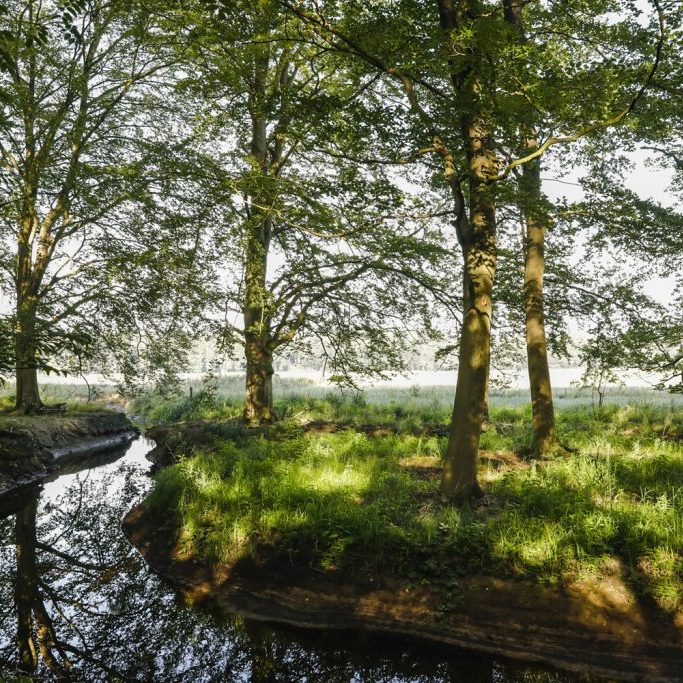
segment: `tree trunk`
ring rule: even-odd
[[[487,388],[489,375],[493,286],[496,264],[496,230],[493,188],[487,179],[495,173],[495,159],[492,153],[492,140],[482,119],[465,116],[463,120],[463,135],[466,139],[468,163],[470,171],[470,218],[468,227],[460,236],[465,265],[465,283],[468,294],[463,297],[464,307],[456,391],[442,480],[442,492],[449,498],[457,502],[464,502],[482,494],[477,479],[477,468],[480,435],[487,408]]]
[[[543,285],[544,280],[546,221],[542,209],[541,166],[538,158],[524,166],[521,185],[526,225],[524,303],[525,311],[526,340],[532,411],[535,450],[540,456],[549,453],[555,445],[555,430],[554,409],[548,361],[544,314]],[[523,3],[513,0],[504,0],[504,13],[506,21],[514,28],[521,43],[526,43],[526,38],[522,13]],[[532,152],[539,148],[534,127],[530,122],[524,132],[527,151]],[[534,111],[529,111],[529,121],[533,120]]]
[[[272,390],[273,358],[271,343],[271,329],[266,281],[267,256],[270,237],[270,223],[268,219],[260,220],[255,216],[247,223],[248,237],[245,270],[245,306],[243,310],[245,334],[246,387],[243,417],[250,424],[271,423],[274,419]]]
[[[37,343],[35,327],[36,323],[36,309],[21,302],[17,306],[17,321],[15,339],[16,385],[15,412],[22,414],[33,414],[39,411],[43,404],[40,398],[38,382]]]
[[[41,281],[41,273],[34,268],[33,259],[33,240],[40,227],[35,208],[35,183],[28,180],[22,219],[19,226],[17,249],[16,292],[16,318],[14,342],[14,351],[16,374],[16,387],[15,412],[22,414],[32,414],[38,412],[42,406],[38,387],[37,340],[36,331],[38,298],[37,294]]]
[[[490,419],[490,360],[487,368],[487,372],[485,388],[484,409],[484,422],[488,423]]]
[[[485,424],[489,419],[490,385],[490,361],[487,367],[485,387],[483,414],[483,420]],[[471,306],[469,289],[470,289],[468,284],[469,280],[465,271],[463,274],[463,311],[468,311]]]
[[[469,220],[463,219],[464,207],[458,206],[457,232],[464,259],[465,292],[463,298],[463,320],[460,343],[458,376],[448,444],[445,457],[441,486],[444,495],[459,504],[483,494],[477,480],[479,441],[487,407],[487,390],[490,360],[492,297],[497,255],[494,183],[491,179],[497,175],[498,165],[493,149],[493,138],[485,114],[489,109],[489,95],[482,76],[484,56],[474,49],[464,60],[451,53],[453,33],[461,26],[477,20],[479,4],[471,0],[456,3],[452,0],[437,0],[441,28],[444,33],[453,88],[462,112],[459,117],[461,137],[467,160],[469,191]],[[462,204],[458,179],[451,174],[450,182],[457,204]]]
[[[273,359],[272,352],[258,340],[246,341],[245,347],[246,363],[246,394],[243,415],[244,420],[254,425],[274,422],[275,418],[273,407],[272,379],[273,375]]]
[[[548,359],[544,314],[543,284],[544,280],[546,226],[540,211],[541,193],[540,163],[535,160],[525,166],[523,176],[527,207],[526,216],[525,273],[524,298],[527,354],[532,408],[532,417],[535,449],[538,455],[547,455],[555,446],[555,426],[554,409]],[[527,146],[534,149],[537,144],[535,139],[531,139]]]
[[[266,112],[267,108],[266,88],[270,61],[268,47],[263,47],[254,63],[254,79],[250,102],[252,129],[250,152],[254,165],[254,190],[249,197],[248,217],[246,223],[245,274],[245,303],[243,308],[245,337],[246,381],[245,403],[243,413],[244,420],[253,425],[274,422],[272,386],[273,366],[273,354],[271,322],[271,298],[266,286],[267,268],[272,232],[272,218],[268,211],[273,202],[268,177],[270,171]]]
[[[244,323],[244,344],[246,365],[245,402],[243,413],[244,420],[251,424],[271,423],[275,417],[273,410],[272,391],[273,362],[271,340],[270,300],[266,287],[267,260],[270,241],[271,224],[269,218],[261,216],[260,211],[254,209],[250,218],[247,222],[247,246],[245,256],[245,304],[243,309]]]

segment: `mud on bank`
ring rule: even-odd
[[[38,483],[57,467],[58,463],[66,459],[83,456],[125,444],[140,432],[123,413],[103,413],[32,416],[0,416],[0,498],[7,496],[17,488]]]

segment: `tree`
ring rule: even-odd
[[[584,298],[608,306],[613,312],[609,319],[594,324],[596,334],[588,343],[589,356],[600,357],[600,349],[607,347],[598,341],[607,335],[616,351],[611,361],[613,367],[636,369],[661,377],[657,388],[680,392],[683,374],[683,326],[681,322],[681,282],[678,272],[672,273],[671,266],[683,249],[683,215],[674,208],[668,208],[650,199],[644,199],[622,185],[619,170],[594,167],[593,172],[583,183],[585,197],[570,210],[571,221],[587,236],[587,250],[601,265],[601,274],[592,278],[594,282],[574,283],[580,285]],[[642,292],[643,284],[655,277],[668,278],[676,278],[673,294],[666,302],[656,301]],[[620,274],[611,276],[613,281],[618,280],[618,286],[606,284],[605,271],[609,272],[610,267]],[[615,319],[617,312],[621,319]]]
[[[555,424],[545,324],[544,289],[545,251],[547,224],[547,205],[542,194],[541,167],[540,159],[535,159],[523,166],[519,183],[519,188],[525,232],[524,251],[524,296],[525,330],[528,371],[532,404],[532,418],[535,447],[539,455],[545,455],[553,448],[555,440]],[[504,0],[504,17],[516,33],[519,44],[524,48],[527,42],[522,12],[523,4],[512,0]],[[528,105],[525,114],[527,121],[520,126],[520,151],[534,152],[540,145],[533,121],[536,113],[532,105]]]
[[[363,163],[378,136],[368,124],[368,120],[389,120],[390,105],[383,102],[374,77],[347,64],[316,41],[306,27],[281,10],[275,1],[257,5],[219,5],[218,20],[210,22],[201,11],[193,19],[197,51],[204,65],[200,87],[209,105],[207,120],[211,121],[207,165],[216,185],[216,198],[230,208],[232,219],[224,228],[226,256],[241,265],[241,280],[227,283],[225,310],[231,315],[225,329],[227,340],[242,343],[246,361],[245,420],[253,424],[274,421],[272,383],[274,354],[294,345],[304,349],[309,340],[315,340],[328,360],[330,370],[352,383],[354,375],[399,368],[406,335],[422,327],[428,334],[432,328],[424,295],[442,297],[447,286],[433,266],[446,252],[440,245],[441,231],[423,226],[432,213],[398,189],[390,172],[380,163]]]
[[[111,330],[115,320],[127,320],[128,331],[138,323],[131,311],[148,309],[156,302],[149,289],[140,296],[140,269],[132,279],[126,274],[131,261],[141,267],[156,253],[159,242],[180,247],[174,253],[188,253],[187,243],[181,243],[186,233],[164,237],[140,220],[155,202],[159,181],[157,160],[160,148],[171,139],[163,121],[154,117],[164,110],[163,93],[173,59],[163,45],[165,37],[154,28],[155,17],[145,5],[103,0],[84,3],[8,2],[2,28],[10,35],[7,72],[0,76],[2,89],[12,97],[4,104],[6,124],[0,128],[0,150],[6,170],[0,180],[6,200],[0,210],[2,288],[11,289],[14,306],[14,361],[16,372],[16,410],[23,413],[37,412],[41,406],[37,377],[38,369],[51,369],[50,361],[63,352],[84,353],[102,343],[95,320]]]
[[[520,168],[537,161],[549,150],[575,142],[625,121],[651,84],[660,61],[664,39],[662,12],[657,2],[655,26],[642,27],[634,18],[637,12],[630,6],[617,23],[606,19],[613,6],[607,2],[573,11],[564,6],[528,4],[534,11],[531,39],[520,47],[519,32],[510,31],[499,3],[440,1],[436,3],[444,46],[439,50],[433,39],[438,35],[422,3],[403,2],[393,10],[410,32],[402,44],[400,31],[383,10],[360,10],[353,1],[317,4],[280,0],[283,5],[310,25],[335,48],[355,56],[399,84],[413,114],[433,144],[425,150],[441,159],[443,172],[440,181],[451,192],[457,217],[456,226],[465,262],[464,314],[460,342],[460,362],[451,433],[444,468],[443,491],[453,499],[467,499],[479,492],[476,473],[479,434],[484,413],[489,362],[493,280],[496,263],[496,189]],[[530,141],[529,106],[542,113],[537,122],[539,142],[517,156],[521,130]],[[540,253],[538,244],[526,253],[536,256],[528,300],[539,297]],[[615,49],[606,55],[577,36],[606,34]],[[534,201],[526,204],[533,236],[538,240],[538,218],[530,214]],[[654,28],[658,34],[654,60],[648,65],[649,43]],[[527,173],[527,185],[538,187],[538,175],[533,166]],[[396,45],[421,44],[419,53],[401,51]],[[539,320],[537,303],[528,306],[531,319]],[[443,86],[447,78],[456,97],[448,97]],[[552,36],[545,43],[536,36]],[[379,35],[376,26],[386,27]]]

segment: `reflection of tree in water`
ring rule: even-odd
[[[20,670],[26,673],[34,672],[38,664],[38,650],[52,672],[59,674],[71,665],[56,636],[52,620],[45,607],[41,592],[41,581],[36,562],[36,513],[38,502],[38,494],[24,509],[16,513],[16,529],[15,533],[17,566],[15,593],[15,601],[17,616],[17,643]]]
[[[568,677],[514,671],[483,658],[448,656],[443,651],[415,650],[403,644],[393,645],[359,634],[317,634],[279,631],[234,619],[218,620],[206,613],[181,607],[173,591],[147,570],[147,566],[120,531],[120,519],[142,497],[150,484],[138,467],[124,462],[73,476],[57,497],[40,502],[38,494],[28,499],[13,519],[0,519],[0,675],[22,672],[37,677],[80,680],[251,681],[440,681],[565,681]]]
[[[234,638],[212,631],[208,618],[179,609],[173,593],[147,572],[145,564],[120,533],[120,519],[137,500],[146,483],[135,470],[124,465],[103,476],[80,475],[54,500],[38,506],[37,494],[16,515],[15,524],[3,519],[0,530],[2,540],[0,580],[0,658],[7,670],[57,677],[120,680],[147,679],[163,671],[184,671],[188,677],[200,679],[232,654]]]

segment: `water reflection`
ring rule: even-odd
[[[75,465],[39,490],[30,491],[15,501],[13,515],[0,520],[0,677],[26,675],[39,679],[128,681],[147,680],[180,681],[411,681],[429,683],[438,681],[509,682],[533,681],[560,682],[580,679],[440,649],[380,639],[361,634],[328,633],[320,634],[277,629],[237,619],[184,608],[173,590],[148,571],[147,566],[120,531],[120,520],[146,493],[151,485],[144,456],[151,445],[140,438],[129,450]]]

